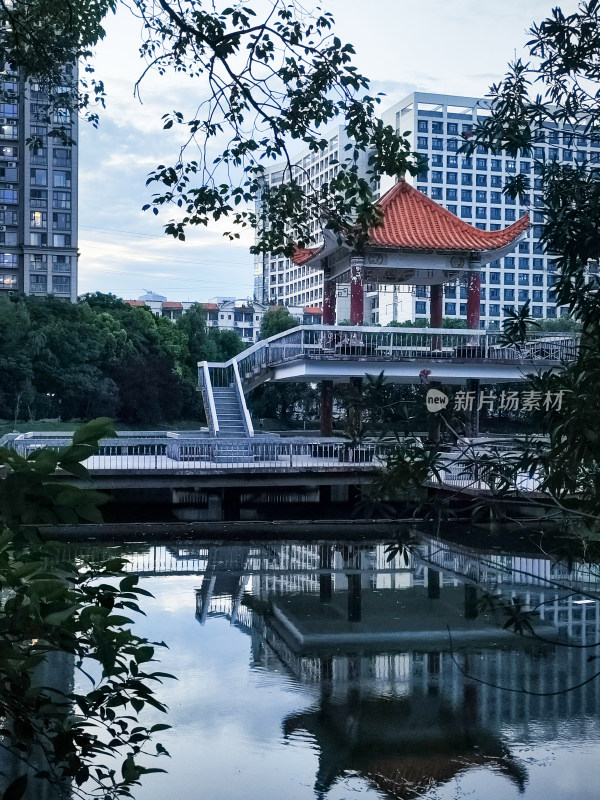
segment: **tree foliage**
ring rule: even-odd
[[[175,322],[154,315],[146,308],[130,306],[114,296],[97,293],[85,296],[74,305],[52,297],[0,297],[0,367],[3,377],[0,387],[0,418],[17,419],[61,418],[67,420],[106,415],[131,424],[156,424],[200,415],[197,391],[197,362],[203,360],[224,361],[241,351],[244,345],[237,332],[207,328],[205,312],[200,305],[195,306]]]
[[[281,306],[275,306],[268,309],[262,317],[260,331],[260,339],[264,340],[290,329],[298,326],[299,322],[291,313],[288,308]]]
[[[410,150],[409,142],[375,116],[379,98],[370,95],[368,80],[351,64],[355,49],[335,36],[333,16],[317,7],[310,12],[294,1],[277,0],[258,11],[249,3],[230,6],[204,3],[200,0],[136,0],[120,3],[141,21],[141,74],[136,86],[138,92],[149,73],[156,79],[165,74],[185,74],[199,83],[206,95],[191,114],[176,109],[163,115],[163,128],[183,130],[186,142],[176,163],[158,165],[147,180],[157,190],[146,207],[157,213],[166,206],[175,214],[165,230],[183,240],[186,227],[229,217],[235,225],[260,227],[255,250],[291,254],[294,245],[311,241],[314,222],[359,243],[377,218],[373,190],[380,175],[417,174],[423,167],[422,158]],[[104,101],[104,85],[94,74],[92,48],[105,34],[102,20],[119,6],[118,0],[19,0],[0,4],[0,20],[5,28],[1,44],[3,59],[45,92],[51,136],[70,137],[70,127],[63,112],[84,112],[95,124]],[[329,162],[335,174],[322,186],[313,185],[309,169],[294,167],[289,148],[301,144]],[[345,125],[353,143],[347,152],[329,154],[322,130],[333,124]],[[266,166],[280,161],[287,180],[272,188],[263,181]],[[260,193],[264,214],[259,221],[249,206]],[[79,84],[73,70],[62,68],[79,60],[82,65]],[[369,175],[366,179],[361,168],[368,163]],[[239,236],[232,229],[226,235]]]
[[[142,775],[162,769],[148,766],[151,760],[167,753],[159,742],[149,747],[155,734],[169,726],[160,724],[149,728],[138,722],[138,715],[147,705],[165,711],[152,688],[170,676],[152,669],[156,644],[136,635],[131,628],[134,615],[140,612],[139,599],[149,593],[138,586],[138,577],[123,570],[127,562],[119,556],[104,562],[64,558],[61,545],[46,542],[43,525],[101,520],[99,508],[107,498],[89,489],[73,487],[60,478],[61,471],[85,480],[87,473],[81,462],[96,452],[100,437],[115,435],[109,420],[97,419],[78,429],[71,445],[58,451],[39,449],[25,458],[10,450],[0,448],[0,719],[0,785],[3,797],[19,800],[30,786],[29,796],[36,796],[35,787],[50,782],[60,797],[100,797],[106,800],[133,797],[132,790]]]

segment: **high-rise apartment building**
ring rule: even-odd
[[[482,268],[481,328],[499,329],[508,309],[516,309],[529,301],[533,318],[556,318],[567,313],[566,309],[557,308],[552,292],[554,278],[551,258],[544,254],[540,242],[543,218],[541,211],[542,186],[535,161],[556,160],[570,164],[576,159],[584,159],[592,163],[600,161],[600,140],[592,140],[550,123],[531,153],[523,152],[516,158],[478,148],[471,158],[458,152],[479,120],[489,113],[485,99],[442,94],[412,93],[382,114],[383,120],[401,134],[409,130],[412,149],[428,157],[429,170],[415,178],[406,177],[418,189],[459,217],[483,230],[498,230],[510,225],[526,212],[530,213],[531,225],[527,237],[519,244],[516,252]],[[255,291],[258,300],[287,304],[322,301],[322,272],[296,266],[281,257],[273,258],[269,255],[257,257],[255,264]],[[322,181],[336,169],[326,158],[344,151],[339,142],[348,143],[342,128],[329,135],[330,147],[326,154],[303,154],[297,162],[317,180]],[[444,316],[466,319],[466,286],[449,284],[444,287]],[[527,197],[515,201],[501,192],[507,177],[522,172],[530,178],[530,190]],[[428,287],[415,286],[412,295],[414,318],[429,318]],[[282,168],[273,167],[267,178],[273,185],[285,179]],[[381,180],[381,193],[391,187],[391,181]],[[373,322],[366,303],[365,323]]]
[[[74,144],[65,144],[60,138],[49,136],[50,132],[60,126],[74,143],[77,139],[77,118],[66,109],[49,110],[47,93],[33,81],[25,81],[15,72],[5,69],[1,76],[4,102],[0,102],[0,292],[20,292],[33,295],[51,294],[72,300],[77,298],[77,152]],[[75,68],[65,67],[65,82],[75,80]]]
[[[474,127],[488,112],[487,101],[478,98],[426,93],[413,93],[382,114],[384,122],[393,126],[399,134],[409,130],[413,149],[427,156],[429,168],[427,172],[409,180],[419,190],[464,220],[483,230],[497,230],[508,226],[526,212],[530,214],[531,224],[527,238],[519,243],[517,252],[482,267],[481,328],[499,329],[508,309],[515,309],[530,301],[530,314],[535,318],[554,318],[568,311],[557,307],[552,295],[553,277],[552,259],[544,254],[540,242],[543,219],[541,209],[542,185],[535,162],[550,160],[572,163],[576,157],[596,162],[600,157],[600,141],[592,145],[584,138],[550,123],[544,135],[540,135],[532,152],[523,151],[515,158],[478,147],[470,158],[458,152]],[[444,316],[466,318],[466,286],[449,284],[444,286]],[[515,200],[502,193],[506,178],[519,173],[527,175],[531,184],[528,196]],[[429,304],[426,287],[415,287],[414,308],[416,318],[429,317]]]
[[[282,256],[268,253],[255,256],[254,295],[256,301],[264,304],[296,306],[321,305],[323,297],[323,272],[307,266],[298,266]],[[307,150],[300,154],[294,166],[295,175],[301,186],[311,190],[316,190],[336,175],[339,168],[338,162],[343,162],[346,156],[345,147],[352,143],[341,125],[322,135],[328,144],[327,149],[317,152]],[[268,169],[265,179],[269,186],[274,187],[289,179],[289,175],[284,165],[277,165]],[[317,223],[313,221],[312,226],[316,244],[322,241],[320,230]],[[367,165],[367,155],[363,153],[361,167],[366,173]],[[260,213],[260,197],[256,203]]]

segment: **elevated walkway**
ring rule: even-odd
[[[259,342],[223,364],[203,362],[199,363],[199,382],[212,435],[223,437],[228,421],[224,406],[218,409],[213,386],[228,387],[229,412],[237,401],[237,431],[241,419],[248,436],[254,436],[243,395],[264,381],[317,382],[324,380],[345,383],[356,377],[377,376],[383,371],[387,381],[406,384],[418,383],[425,369],[430,380],[446,384],[465,384],[468,379],[477,379],[486,384],[526,381],[529,374],[549,369],[556,369],[576,358],[579,342],[578,334],[557,332],[533,334],[520,346],[504,345],[500,332],[455,329],[355,327],[315,325],[298,327]]]

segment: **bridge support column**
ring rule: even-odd
[[[363,276],[364,258],[361,256],[352,256],[350,260],[351,270],[350,321],[352,325],[363,325],[364,319],[364,301]]]
[[[467,325],[468,329],[479,330],[481,291],[481,276],[479,271],[469,273],[467,289]]]
[[[478,615],[477,590],[475,586],[467,584],[464,585],[464,615],[466,619],[476,619]]]
[[[324,325],[335,325],[336,309],[336,284],[330,278],[325,278],[323,285],[323,315],[322,320]]]
[[[333,381],[326,380],[321,382],[321,397],[320,420],[320,434],[324,437],[331,437],[333,432]]]
[[[440,599],[440,572],[437,570],[429,567],[427,571],[427,595],[429,599]]]

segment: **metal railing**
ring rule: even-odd
[[[375,443],[352,444],[344,440],[293,437],[287,438],[272,437],[233,439],[221,439],[214,437],[187,437],[181,434],[175,438],[157,435],[142,442],[121,437],[101,440],[99,452],[84,462],[84,466],[93,474],[105,472],[204,472],[227,469],[251,469],[255,471],[273,472],[302,469],[331,470],[335,471],[351,469],[372,470],[383,466],[390,451],[390,445]],[[68,446],[71,440],[67,435],[41,441],[26,437],[14,439],[6,444],[25,457],[42,446],[56,448]]]
[[[226,368],[237,363],[242,384],[252,386],[266,369],[297,359],[312,358],[339,360],[363,360],[389,362],[418,358],[461,361],[493,361],[499,363],[517,363],[525,365],[555,365],[574,360],[579,346],[579,335],[571,332],[531,333],[523,344],[509,346],[502,343],[502,332],[454,329],[357,327],[312,325],[297,327],[257,343],[220,366]]]

